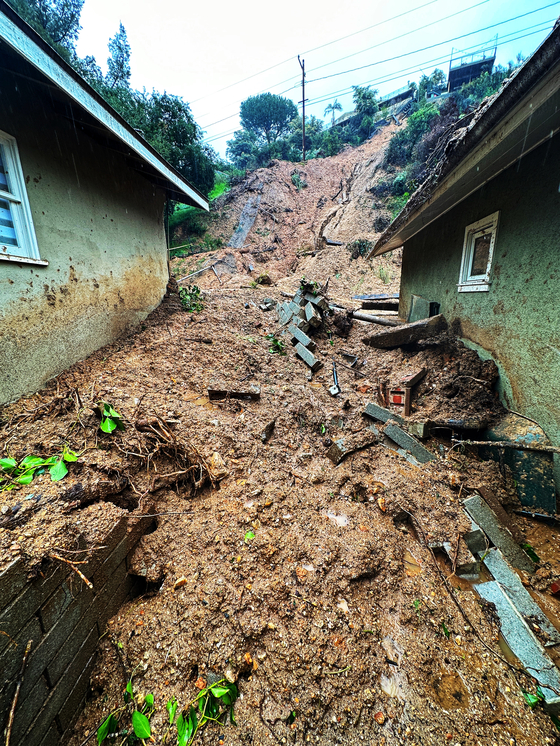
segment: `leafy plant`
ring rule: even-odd
[[[298,192],[307,187],[308,185],[306,181],[302,178],[300,172],[294,171],[291,176],[292,184],[296,187]]]
[[[449,639],[450,637],[450,632],[443,621],[441,623],[442,630],[446,638]]]
[[[374,243],[365,239],[359,239],[352,242],[347,245],[347,249],[351,252],[351,259],[356,259],[360,256],[363,257],[374,247]]]
[[[126,429],[121,416],[112,406],[112,405],[106,402],[101,401],[97,403],[95,410],[100,418],[100,429],[104,432],[110,434],[116,429],[122,430]]]
[[[269,340],[270,345],[269,352],[273,354],[285,355],[285,342],[275,337],[274,333],[270,333],[265,336],[265,339]]]
[[[180,288],[179,293],[180,300],[183,307],[187,312],[199,312],[203,310],[202,295],[200,288],[196,285],[188,285],[190,286]]]
[[[62,454],[44,458],[32,455],[28,455],[18,463],[15,459],[9,457],[0,459],[0,491],[15,489],[19,485],[29,485],[35,476],[43,473],[48,469],[52,481],[60,481],[68,472],[65,462],[77,462],[78,454],[64,446]]]
[[[422,601],[419,599],[415,599],[412,604],[412,606],[415,611],[417,615],[419,620],[421,620],[421,609]]]
[[[389,284],[391,280],[391,276],[389,272],[385,267],[381,266],[379,269],[378,273],[379,277],[385,284]]]
[[[129,737],[124,740],[134,744],[138,739],[142,741],[152,737],[150,719],[155,711],[153,694],[149,693],[145,696],[144,701],[140,710],[135,704],[135,697],[131,678],[129,680],[123,693],[124,705],[112,711],[99,727],[96,734],[98,746],[101,746],[106,739],[123,735]],[[131,733],[124,722],[121,729],[118,721],[127,715],[130,717]]]

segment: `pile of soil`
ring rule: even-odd
[[[448,338],[410,350],[383,351],[364,346],[360,339],[376,327],[355,321],[346,338],[328,334],[329,326],[316,336],[317,352],[325,366],[309,381],[306,367],[286,341],[285,356],[271,350],[270,333],[282,339],[275,313],[257,307],[266,295],[282,300],[278,288],[207,290],[202,311],[187,314],[173,295],[138,330],[69,369],[45,389],[2,410],[3,456],[54,455],[65,445],[80,454],[60,483],[43,474],[19,489],[1,493],[2,517],[9,520],[0,531],[0,564],[21,552],[33,569],[52,551],[84,549],[94,553],[106,524],[122,513],[156,514],[156,530],[143,538],[132,559],[131,572],[144,576],[151,592],[127,604],[109,623],[109,634],[103,638],[84,713],[77,724],[72,746],[82,744],[121,700],[128,676],[140,696],[153,692],[156,710],[151,722],[156,743],[162,743],[167,715],[164,705],[175,696],[182,708],[204,684],[225,676],[237,682],[240,695],[235,707],[236,726],[210,724],[196,736],[200,744],[330,743],[429,744],[559,744],[552,721],[539,709],[529,710],[520,690],[535,690],[531,680],[503,657],[495,616],[428,546],[430,541],[455,541],[467,527],[460,500],[483,486],[505,504],[515,501],[512,481],[492,462],[482,463],[451,448],[450,440],[426,443],[439,457],[426,466],[414,465],[381,442],[351,455],[337,467],[325,456],[333,440],[360,436],[370,422],[362,414],[365,404],[376,399],[380,382],[404,375],[420,362],[430,370],[414,401],[415,415],[447,407],[446,416],[465,407],[475,414],[476,395],[456,379],[465,374],[484,382],[483,413],[496,412],[490,390],[494,372]],[[342,395],[331,397],[331,359],[344,350],[359,355],[359,373],[338,366]],[[94,409],[96,402],[107,401],[121,414],[126,430],[101,433]],[[260,390],[259,399],[208,401],[207,386]],[[558,576],[558,557],[550,555],[549,578]]]

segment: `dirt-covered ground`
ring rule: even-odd
[[[80,745],[121,700],[127,677],[134,671],[135,692],[154,694],[156,710],[151,720],[156,742],[163,742],[166,703],[175,695],[183,707],[201,684],[225,675],[236,681],[241,695],[235,708],[237,726],[208,725],[196,738],[201,743],[255,743],[514,744],[557,743],[553,724],[543,712],[525,705],[520,689],[532,689],[531,681],[504,662],[496,620],[479,602],[468,584],[453,577],[451,565],[436,562],[426,543],[435,539],[455,541],[465,527],[459,501],[480,485],[489,488],[505,505],[515,503],[514,491],[495,463],[479,463],[450,449],[450,441],[427,442],[439,459],[426,466],[416,466],[383,444],[372,445],[335,466],[325,455],[333,439],[363,437],[368,423],[361,411],[376,398],[377,383],[421,363],[430,369],[414,400],[413,414],[477,409],[473,391],[460,385],[461,374],[483,381],[483,364],[447,338],[404,351],[385,352],[364,346],[361,339],[372,327],[355,322],[347,339],[317,335],[318,353],[325,365],[309,382],[306,368],[287,345],[287,355],[271,354],[266,334],[279,331],[275,314],[256,307],[265,295],[280,297],[277,288],[207,291],[201,312],[185,313],[174,295],[137,332],[70,369],[39,394],[4,409],[3,449],[18,459],[30,451],[48,457],[64,444],[82,454],[59,483],[41,475],[20,490],[2,493],[3,517],[13,521],[0,531],[1,559],[23,551],[32,567],[54,547],[57,553],[100,542],[104,525],[124,511],[157,513],[157,529],[142,540],[131,570],[147,577],[149,593],[127,604],[110,623],[92,679],[90,697],[71,744]],[[330,397],[330,359],[342,350],[358,354],[361,375],[339,367],[342,396]],[[127,430],[101,434],[92,405],[100,399],[110,402],[123,417]],[[208,402],[207,386],[259,387],[259,400]],[[163,478],[178,471],[167,437],[180,446],[177,462],[207,465],[215,481],[194,486],[203,471]],[[478,410],[498,413],[490,392],[493,372],[489,370]],[[544,553],[549,583],[560,567],[553,552]],[[260,434],[273,419],[275,427],[266,444]],[[159,435],[147,440],[145,425],[150,422]]]
[[[256,219],[242,246],[171,261],[176,278],[218,261],[215,268],[196,276],[204,307],[188,314],[173,292],[138,329],[69,369],[41,391],[0,410],[1,457],[78,455],[60,482],[38,472],[31,483],[0,493],[0,568],[21,553],[33,574],[61,557],[77,562],[95,552],[119,515],[155,515],[155,530],[144,537],[131,560],[131,572],[144,578],[146,593],[125,605],[111,621],[101,643],[84,713],[77,724],[71,746],[97,742],[97,727],[121,702],[130,676],[139,701],[153,693],[152,740],[174,746],[175,730],[166,736],[166,704],[176,697],[180,711],[205,686],[224,678],[238,686],[234,726],[210,723],[196,735],[196,743],[226,745],[285,743],[473,746],[559,744],[556,728],[540,707],[530,710],[521,693],[536,688],[505,647],[493,609],[481,603],[470,583],[455,576],[452,564],[427,548],[445,540],[456,546],[467,525],[460,502],[479,488],[489,489],[508,510],[518,507],[512,479],[493,462],[481,462],[457,448],[448,420],[469,418],[484,427],[504,413],[493,391],[497,370],[449,335],[386,352],[364,345],[363,337],[383,328],[355,320],[348,330],[344,310],[326,318],[315,339],[322,368],[311,377],[280,329],[275,311],[259,308],[266,297],[281,302],[298,288],[302,276],[328,286],[328,299],[348,309],[359,307],[355,294],[397,292],[401,257],[398,252],[367,262],[356,248],[371,245],[389,218],[372,193],[391,127],[359,148],[304,165],[277,163],[255,173],[221,199],[210,228],[227,243],[236,230],[247,200],[261,195]],[[371,431],[363,411],[368,402],[384,403],[384,391],[423,367],[428,373],[413,391],[411,419],[438,423],[437,437],[425,442],[437,459],[424,466],[412,462]],[[542,558],[537,574],[521,578],[556,624],[560,603],[547,589],[560,575],[560,549],[554,529],[512,517]],[[99,429],[98,402],[111,404],[125,427],[106,434]],[[261,392],[258,399],[209,401],[207,388]],[[341,439],[357,449],[337,466],[326,456],[333,443]],[[332,359],[336,361],[342,394],[331,397]],[[342,351],[359,357],[356,370],[347,369]],[[270,334],[284,342],[284,355],[275,350]]]

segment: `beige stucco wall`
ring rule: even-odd
[[[167,258],[163,219],[164,194],[130,166],[124,156],[107,148],[103,143],[103,132],[95,139],[81,131],[80,127],[57,112],[47,90],[26,79],[15,76],[9,80],[3,80],[0,101],[0,130],[16,137],[33,217],[41,258],[50,262],[48,267],[0,261],[0,404],[39,388],[48,380],[72,364],[121,335],[125,329],[141,321],[161,301],[167,281]]]

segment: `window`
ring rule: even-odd
[[[0,260],[7,261],[16,261],[44,265],[49,263],[40,259],[31,213],[28,201],[24,178],[20,163],[16,142],[14,138],[0,131]]]
[[[499,211],[479,221],[466,227],[460,277],[458,288],[459,292],[467,292],[488,291],[490,284],[490,274],[498,224]]]

